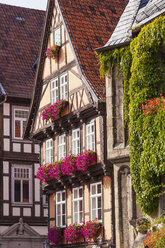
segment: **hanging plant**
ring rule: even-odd
[[[97,219],[93,221],[88,221],[85,223],[83,225],[81,229],[81,232],[84,237],[88,243],[91,239],[92,239],[96,237],[101,229],[101,225],[100,224],[97,220]]]
[[[76,156],[72,154],[68,156],[63,160],[61,162],[61,171],[63,175],[73,176],[75,173],[76,169],[75,164]]]
[[[78,171],[85,171],[88,167],[89,166],[96,162],[97,159],[96,152],[90,150],[86,150],[88,151],[85,151],[81,153],[76,156],[76,161],[75,159],[76,164],[75,165]]]
[[[59,54],[60,48],[60,46],[56,44],[56,45],[51,48],[48,48],[45,52],[46,56],[50,59],[50,58],[57,59]]]
[[[144,26],[130,44],[130,46],[106,52],[102,52],[100,55],[100,70],[102,75],[112,68],[115,63],[120,67],[124,81],[124,114],[125,122],[129,127],[129,139],[130,143],[129,147],[130,153],[130,163],[131,167],[132,183],[137,195],[137,200],[141,207],[142,211],[149,214],[157,210],[162,187],[161,182],[161,177],[165,172],[165,123],[164,98],[159,98],[160,93],[165,93],[165,63],[163,54],[165,47],[165,16],[160,16],[150,23]]]
[[[77,241],[77,239],[81,237],[82,236],[81,231],[81,225],[77,224],[73,224],[69,225],[66,229],[65,227],[64,233],[64,236],[66,240],[67,241],[73,243]]]
[[[48,231],[48,239],[50,242],[52,244],[56,246],[57,246],[60,241],[62,241],[63,237],[63,231],[61,227],[52,227],[54,228],[49,228]]]
[[[57,101],[53,104],[51,105],[49,105],[43,109],[42,114],[41,112],[42,119],[48,121],[50,118],[52,121],[56,120],[67,105],[68,103],[68,101],[61,99],[63,100]]]

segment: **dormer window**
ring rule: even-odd
[[[61,45],[61,27],[59,27],[55,29],[54,32],[54,45],[62,46]]]

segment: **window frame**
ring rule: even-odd
[[[103,184],[100,180],[100,182],[92,183],[90,185],[90,218],[92,222],[96,217],[100,223],[104,222],[103,221]],[[92,218],[92,209],[93,211],[92,204],[92,199],[95,198],[96,198],[96,216],[95,218]],[[101,193],[98,193],[97,190],[95,194],[92,194],[92,186],[96,186],[96,191],[97,189],[97,187],[100,183],[101,185]],[[98,204],[98,198],[101,197],[101,219],[98,218],[98,209],[99,211]]]
[[[55,203],[56,209],[55,211],[56,215],[56,227],[62,227],[62,228],[66,227],[67,222],[66,224],[67,217],[66,219],[67,214],[66,211],[67,202],[66,191],[64,190],[60,191],[57,191],[56,194],[56,199]],[[64,214],[65,216],[65,225],[61,225],[58,224],[58,216],[57,212],[58,210],[57,205],[60,205],[61,214],[60,217],[61,224],[62,224],[63,219],[62,221],[62,218]],[[65,214],[62,213],[62,205],[65,204]],[[60,194],[61,200],[62,201],[57,202],[57,195]],[[62,194],[65,193],[65,201],[62,200]]]
[[[59,99],[61,100],[64,99],[62,100],[67,100],[68,102],[68,94],[69,96],[68,91],[68,72],[66,72],[62,73],[59,77]],[[63,97],[61,96],[61,92],[62,92],[61,88],[64,87],[65,87],[66,84],[67,92],[66,90],[64,94],[67,96]],[[61,80],[63,77],[65,81],[65,77],[66,75],[67,77],[67,82],[66,80],[62,85],[61,87]]]
[[[59,26],[54,29],[53,30],[53,45],[56,45],[61,46],[62,44],[62,30],[61,25]],[[56,42],[56,34],[55,34],[59,29],[60,31],[60,42]]]
[[[33,187],[32,182],[33,184],[32,171],[32,165],[21,165],[13,164],[11,167],[11,189],[12,197],[11,195],[12,201],[12,205],[23,205],[27,206],[28,205],[32,205],[33,201]],[[22,180],[23,182],[24,178],[19,178],[15,178],[15,173],[14,169],[16,168],[23,169],[29,169],[29,178],[30,179],[24,180],[29,182],[29,202],[23,202],[23,185]],[[18,180],[20,179],[21,181],[21,201],[19,202],[15,202],[15,182],[14,184],[15,180],[15,179]]]
[[[46,164],[53,163],[54,157],[54,141],[51,137],[49,140],[48,138],[45,142],[45,162]],[[51,156],[49,153],[50,159],[50,161],[48,161],[49,157],[47,157],[47,152],[49,152],[49,150],[52,154]],[[52,146],[48,147],[47,148],[47,144],[51,141],[52,141]]]
[[[89,149],[93,151],[97,150],[96,149],[96,125],[95,120],[93,120],[89,122],[86,124],[86,138],[85,136],[86,144],[86,150],[90,150]],[[88,137],[90,136],[94,136],[94,148],[90,147],[90,145],[88,143]],[[88,130],[87,132],[88,129],[88,126],[90,126],[90,129],[93,124],[94,130],[94,131],[88,134]],[[93,142],[91,142],[89,143],[93,145]]]
[[[79,126],[78,128],[72,129],[72,140],[71,138],[72,142],[72,154],[76,155],[80,153],[81,151],[81,131]],[[79,138],[75,137],[77,138],[73,139],[74,137],[73,138],[73,133],[77,131],[79,131]],[[77,142],[79,139],[79,147],[74,148],[74,146],[73,142],[76,142],[76,146],[77,146]],[[74,150],[76,150],[76,153],[74,153]]]
[[[58,161],[62,160],[61,159],[66,157],[67,153],[67,137],[66,133],[64,133],[58,136]],[[60,157],[59,155],[60,155],[59,149],[60,149],[61,146],[63,151],[60,153],[63,153],[63,156]],[[60,138],[64,139],[62,138],[65,137],[65,144],[64,142],[60,144]],[[64,146],[64,150],[63,148]]]
[[[72,203],[73,213],[72,217],[73,215],[72,221],[73,219],[73,224],[75,224],[76,223],[81,225],[82,223],[83,225],[84,217],[84,190],[83,186],[78,187],[74,188],[72,190]],[[78,220],[79,221],[75,222],[75,205],[74,203],[77,202],[77,209],[78,211],[76,212],[78,215]],[[80,214],[79,205],[81,200],[82,202],[82,222],[80,222]],[[74,198],[74,191],[75,191],[78,190],[78,197],[76,198]],[[82,189],[82,197],[79,197],[79,190]]]
[[[25,121],[25,118],[17,117],[15,117],[15,113],[17,110],[20,111],[24,111],[28,112],[28,116],[29,114],[29,108],[25,106],[26,107],[22,106],[12,106],[12,117],[13,115],[12,122],[12,138],[15,140],[19,140],[19,141],[23,140],[23,136],[24,132],[23,127],[23,121]],[[19,119],[18,120],[20,119],[21,123],[20,128],[20,132],[21,136],[20,134],[21,137],[16,137],[15,134],[15,120]],[[26,123],[28,118],[27,116]]]
[[[53,104],[57,101],[59,100],[59,77],[57,77],[53,78],[50,82],[50,96],[51,104]],[[57,79],[57,86],[53,88],[52,89],[52,85]],[[57,89],[57,93],[56,98],[55,100],[53,96],[52,98],[52,96]]]

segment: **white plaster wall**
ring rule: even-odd
[[[44,217],[48,217],[48,209],[44,209]]]
[[[6,118],[4,118],[3,121],[3,134],[6,136],[10,136],[10,119]]]
[[[35,216],[38,217],[40,216],[40,205],[35,205]]]
[[[12,213],[13,211],[13,216],[20,216],[20,208],[13,208],[12,211],[13,209]]]
[[[4,203],[3,206],[3,215],[5,216],[9,216],[9,204],[8,203]]]
[[[32,151],[32,147],[31,144],[24,144],[24,152],[29,153],[33,152]]]
[[[36,145],[35,143],[34,148],[35,153],[38,153],[36,154],[40,153],[40,147],[37,143]]]
[[[31,226],[32,230],[33,229],[41,235],[47,235],[48,233],[48,227],[46,226]]]
[[[3,139],[4,147],[4,151],[10,151],[10,139],[5,138]]]
[[[21,150],[21,144],[19,143],[13,143],[13,151],[16,152],[20,152]]]
[[[40,201],[40,183],[39,179],[35,179],[35,201]]]
[[[9,162],[7,161],[3,161],[3,173],[9,173]]]
[[[3,178],[3,199],[5,200],[9,200],[9,177],[5,176]]]
[[[3,115],[8,115],[9,117],[10,113],[10,104],[8,103],[4,103],[3,106]]]
[[[39,167],[41,166],[38,164],[34,164],[34,170],[35,176],[37,172]]]
[[[31,216],[31,208],[23,208],[23,216]]]

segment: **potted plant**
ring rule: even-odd
[[[72,154],[69,155],[64,159],[61,161],[61,171],[63,175],[72,176],[75,174],[76,169],[75,164],[76,156]]]
[[[101,230],[101,225],[97,220],[97,219],[93,221],[88,221],[85,223],[83,225],[81,229],[81,232],[87,242],[88,242],[92,239],[95,239],[99,234]]]
[[[62,242],[63,236],[63,229],[60,227],[52,227],[54,228],[49,228],[48,231],[48,239],[50,242],[52,244],[56,246],[58,245],[61,240]]]
[[[73,224],[69,225],[66,229],[65,227],[64,233],[64,236],[67,242],[73,243],[77,241],[82,235],[81,230],[81,225],[77,224]]]
[[[60,46],[56,44],[57,45],[52,46],[54,47],[48,48],[45,52],[46,56],[50,59],[50,58],[57,59],[59,54],[60,48]]]
[[[78,171],[85,171],[87,168],[89,166],[95,163],[96,163],[97,158],[96,153],[95,151],[88,150],[86,151],[85,151],[77,155],[75,162],[76,162],[76,167]]]

